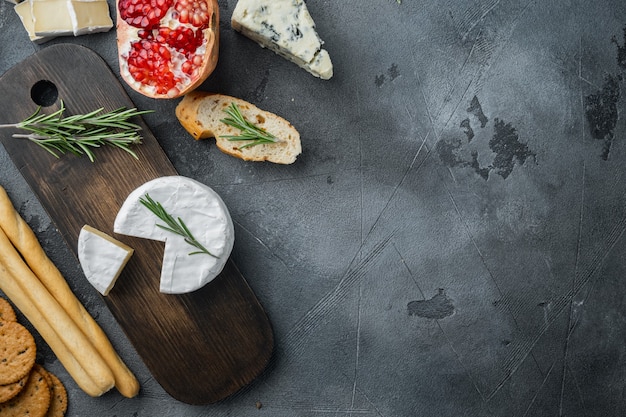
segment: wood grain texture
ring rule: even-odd
[[[34,144],[10,138],[12,131],[0,130],[0,138],[9,155],[36,195],[71,249],[76,253],[78,235],[82,226],[88,224],[113,236],[134,248],[135,252],[110,294],[104,300],[154,377],[173,398],[189,404],[205,404],[217,402],[236,392],[249,383],[265,369],[273,350],[273,334],[267,315],[234,263],[229,261],[220,276],[198,291],[183,295],[168,295],[158,292],[163,243],[117,235],[112,230],[116,214],[129,193],[145,182],[161,176],[178,174],[143,121],[139,120],[144,129],[144,144],[135,147],[139,160],[120,150],[108,147],[96,150],[96,162],[92,163],[87,158],[68,155],[56,158]],[[0,96],[5,104],[0,116],[0,123],[13,123],[31,115],[37,107],[31,97],[31,87],[40,80],[50,80],[58,89],[58,100],[43,111],[58,110],[62,99],[69,115],[88,112],[104,106],[105,110],[135,106],[104,61],[92,51],[82,46],[60,44],[45,48],[5,73],[0,79]]]

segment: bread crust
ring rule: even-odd
[[[176,116],[181,124],[189,134],[197,140],[208,138],[215,138],[217,147],[224,153],[247,161],[264,161],[282,164],[290,164],[295,162],[297,157],[302,151],[300,135],[293,125],[285,119],[273,113],[263,110],[244,100],[227,95],[201,91],[194,91],[187,94],[176,107]],[[240,135],[240,131],[219,121],[229,116],[223,111],[232,103],[236,103],[245,119],[253,123],[257,126],[273,134],[278,138],[279,142],[270,144],[264,144],[243,148],[243,142],[230,140],[224,136],[233,136]]]
[[[203,59],[203,63],[199,71],[198,77],[191,83],[186,86],[175,94],[160,94],[152,92],[142,84],[138,83],[132,76],[125,65],[127,59],[124,55],[130,44],[132,42],[138,39],[136,34],[138,29],[130,25],[120,17],[119,4],[120,0],[116,0],[115,6],[116,12],[117,50],[121,78],[134,90],[148,97],[159,99],[167,99],[176,98],[196,89],[206,80],[215,69],[217,65],[219,54],[219,6],[217,0],[206,0],[209,10],[212,14],[209,26],[202,31],[206,40],[206,48]]]

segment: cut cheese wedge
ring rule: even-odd
[[[39,36],[35,34],[35,20],[32,13],[32,5],[31,1],[22,1],[24,2],[17,3],[14,7],[15,12],[19,17],[24,27],[28,34],[30,40],[36,44],[40,44],[45,42],[54,38],[56,36]]]
[[[333,66],[328,52],[322,48],[323,42],[316,31],[315,24],[303,0],[239,0],[231,17],[231,24],[233,28],[262,46],[293,62],[319,78],[327,80],[333,76]]]
[[[216,192],[206,185],[187,177],[179,176],[167,176],[152,180],[135,189],[127,198],[118,212],[114,224],[114,231],[120,234],[166,242],[165,246],[160,279],[160,292],[171,294],[181,294],[197,290],[215,278],[223,269],[231,253],[234,243],[234,228],[230,215],[224,202]],[[181,219],[194,238],[204,246],[211,254],[192,254],[196,249],[187,243],[184,237],[158,226],[166,224],[140,202],[147,197],[160,204],[166,212],[175,219]]]
[[[88,280],[101,294],[106,296],[114,286],[121,272],[133,254],[134,250],[128,246],[106,234],[88,225],[84,225],[79,234],[77,251],[80,264]]]
[[[71,0],[69,9],[72,20],[72,29],[75,36],[109,31],[114,25],[109,13],[109,7],[106,0]]]
[[[74,34],[72,24],[72,20],[69,7],[71,3],[67,0],[30,0],[32,15],[34,19],[34,27],[35,35],[44,37],[49,36],[66,36]]]
[[[107,0],[26,0],[15,4],[14,9],[20,18],[24,27],[28,33],[31,40],[36,43],[41,43],[59,36],[74,36],[109,31],[113,26],[113,22],[110,16]]]

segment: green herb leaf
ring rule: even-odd
[[[135,108],[129,109],[123,107],[112,111],[104,112],[102,108],[89,113],[64,117],[65,106],[61,101],[61,109],[49,114],[43,114],[40,107],[33,114],[21,122],[13,124],[0,125],[0,128],[17,128],[30,133],[14,133],[12,137],[26,139],[35,143],[56,157],[60,154],[71,153],[78,156],[85,155],[93,162],[96,158],[93,149],[105,145],[117,147],[127,152],[137,160],[137,154],[131,149],[131,145],[140,144],[142,139],[139,133],[142,127],[130,120],[131,118],[152,112],[150,111],[139,111]]]
[[[181,218],[174,219],[163,207],[160,203],[155,201],[147,194],[139,199],[140,202],[160,219],[165,223],[165,225],[157,224],[156,226],[162,229],[173,233],[183,237],[185,242],[199,250],[191,252],[187,255],[204,254],[210,255],[215,258],[219,258],[208,251],[201,243],[196,240]]]
[[[220,121],[230,126],[240,130],[242,133],[239,135],[227,135],[223,137],[231,141],[251,141],[251,142],[242,146],[241,149],[262,144],[273,143],[279,142],[279,139],[272,134],[257,126],[245,119],[237,105],[233,102],[224,112],[228,114],[231,117],[222,119]]]

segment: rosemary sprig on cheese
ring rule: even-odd
[[[140,203],[147,208],[166,224],[165,225],[157,224],[155,225],[162,229],[173,233],[183,237],[185,242],[197,249],[197,251],[190,252],[188,255],[202,254],[206,254],[218,259],[218,257],[209,252],[201,243],[197,241],[180,217],[176,219],[165,210],[161,203],[155,201],[147,194],[139,199]]]
[[[79,156],[86,155],[92,162],[96,159],[93,149],[105,145],[117,147],[127,152],[137,159],[135,152],[131,149],[131,145],[140,144],[142,139],[139,133],[141,127],[129,119],[152,111],[139,111],[135,108],[129,109],[123,107],[105,113],[102,108],[89,113],[64,117],[65,106],[61,101],[61,108],[53,113],[47,114],[41,113],[41,108],[37,109],[35,113],[19,123],[0,125],[0,128],[17,128],[30,133],[14,133],[12,137],[26,139],[38,145],[56,157],[60,154],[71,153]]]
[[[233,141],[252,141],[240,147],[241,149],[262,144],[273,143],[279,142],[279,139],[272,134],[245,119],[236,103],[232,103],[224,112],[228,114],[230,117],[222,119],[220,121],[230,126],[240,130],[242,133],[239,135],[224,135],[223,137]]]

